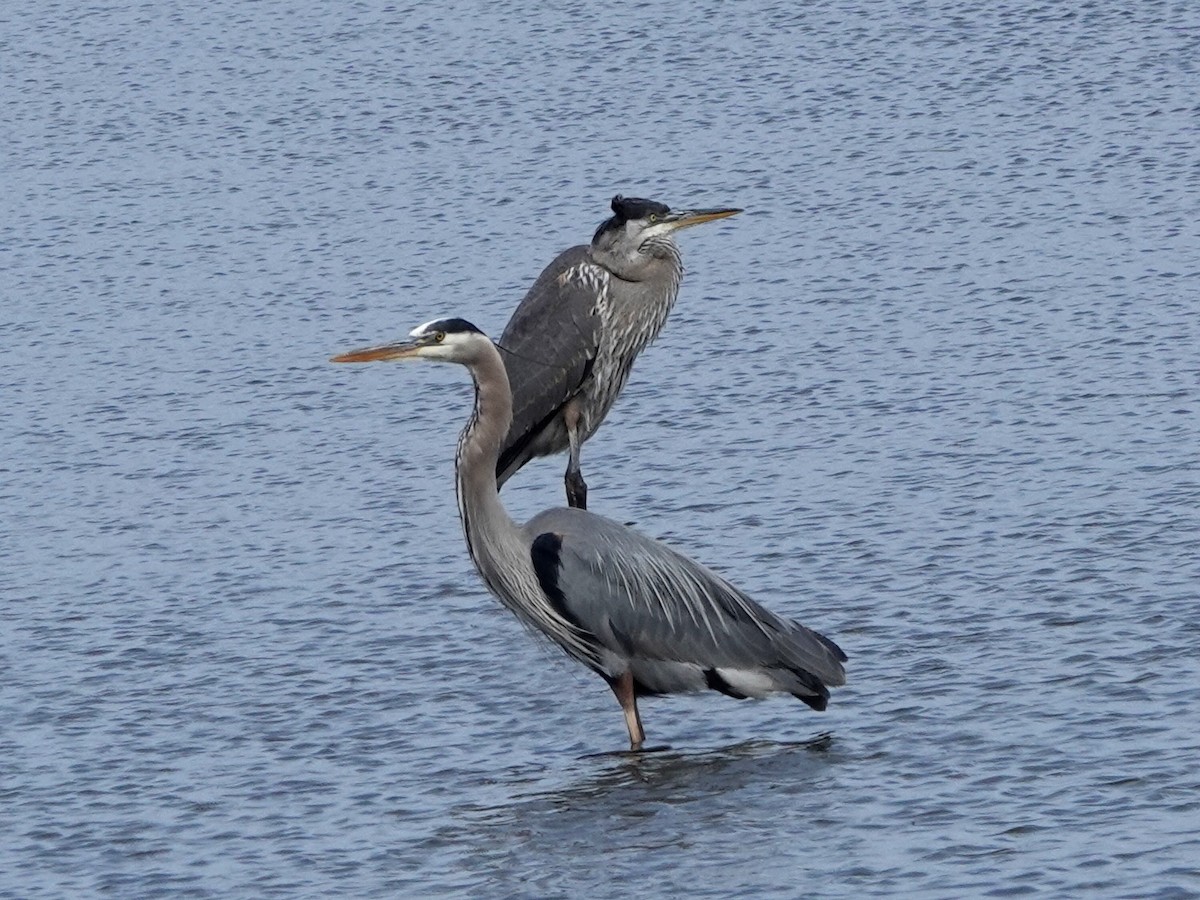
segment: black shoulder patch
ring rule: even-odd
[[[538,535],[533,539],[531,547],[531,555],[535,572],[542,587],[548,594],[561,594],[558,585],[558,575],[562,542],[561,535],[553,532],[545,532]]]
[[[533,541],[531,547],[531,558],[536,577],[552,608],[559,616],[577,629],[584,640],[595,647],[599,647],[599,643],[591,633],[587,631],[569,609],[559,583],[562,562],[561,558],[562,536],[553,532],[546,532],[537,536]]]
[[[531,559],[539,584],[549,600],[556,613],[575,626],[579,624],[567,607],[565,597],[559,585],[559,576],[561,569],[561,556],[562,536],[556,533],[546,532],[537,536],[533,541],[531,547]]]

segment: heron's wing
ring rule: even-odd
[[[544,590],[562,615],[602,644],[630,657],[696,664],[704,668],[754,669],[775,667],[808,672],[825,685],[843,685],[845,655],[834,642],[796,622],[772,614],[716,573],[661,544],[611,520],[579,510],[555,509],[539,515],[526,526],[534,536],[533,551],[535,569]]]
[[[496,472],[501,483],[533,457],[567,449],[566,433],[550,434],[563,405],[576,394],[588,376],[599,346],[600,322],[596,307],[599,289],[586,245],[565,250],[541,274],[513,314],[498,342],[513,392],[513,421],[501,450]]]

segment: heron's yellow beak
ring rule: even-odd
[[[672,214],[676,230],[732,216],[744,211],[737,208],[721,208],[719,209],[709,209],[687,210]]]
[[[366,348],[351,351],[331,357],[330,361],[334,363],[355,363],[398,360],[417,357],[424,345],[417,342],[407,341],[403,342]]]

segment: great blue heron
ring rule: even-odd
[[[580,447],[599,427],[624,386],[636,357],[660,332],[676,300],[683,271],[681,256],[672,234],[682,228],[734,215],[742,210],[729,208],[674,211],[660,202],[617,196],[612,201],[613,216],[599,226],[589,246],[577,246],[563,252],[543,271],[511,317],[499,341],[513,392],[513,421],[502,444],[497,464],[497,479],[500,486],[532,458],[569,450],[565,484],[569,505],[586,509],[587,487],[580,470]]]
[[[456,465],[458,503],[469,554],[486,585],[526,626],[544,635],[605,679],[623,708],[632,750],[642,749],[644,733],[637,707],[637,697],[712,689],[735,698],[758,697],[777,692],[790,693],[814,709],[825,709],[830,687],[843,684],[845,655],[833,641],[795,622],[776,616],[712,571],[664,545],[614,521],[578,508],[547,509],[520,527],[506,513],[497,491],[496,462],[511,419],[512,399],[505,368],[496,346],[476,327],[460,318],[431,321],[412,330],[407,341],[353,351],[333,358],[334,362],[419,359],[458,363],[468,367],[475,384],[475,409],[458,442]]]

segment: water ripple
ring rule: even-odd
[[[1200,682],[1197,320],[1200,171],[1194,164],[1198,19],[1183,4],[903,6],[698,3],[683,17],[674,6],[498,3],[457,16],[439,8],[216,2],[189,7],[20,5],[5,11],[6,189],[0,201],[2,558],[0,569],[0,897],[455,896],[1200,896],[1196,684]],[[773,607],[832,634],[850,653],[849,682],[820,717],[793,703],[698,697],[646,702],[649,737],[673,749],[643,758],[599,755],[623,746],[621,715],[604,684],[530,641],[476,582],[454,516],[451,458],[471,394],[461,372],[329,367],[329,353],[456,313],[496,334],[537,270],[561,248],[586,239],[616,191],[684,204],[738,204],[747,214],[682,237],[688,271],[677,311],[584,457],[596,509],[685,548]],[[561,459],[528,466],[505,491],[521,518],[559,500]]]

